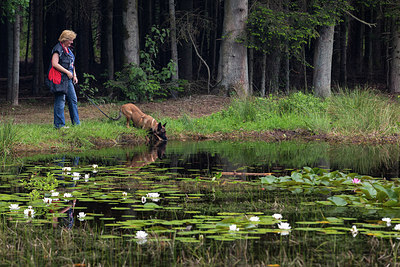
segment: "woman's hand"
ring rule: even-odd
[[[69,79],[73,79],[74,76],[73,75],[70,71],[67,70],[66,73]]]
[[[78,83],[78,77],[77,79],[76,74],[73,78],[73,83],[76,84]]]

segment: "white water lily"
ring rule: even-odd
[[[138,231],[137,233],[136,231],[136,236],[135,236],[137,240],[137,244],[141,245],[147,242],[147,238],[148,234],[144,231]]]
[[[84,175],[85,182],[88,182],[90,177],[90,175],[89,174],[85,174],[85,177]]]
[[[387,223],[387,226],[391,226],[391,218],[382,218],[382,222],[383,221]]]
[[[143,204],[146,203],[146,197],[144,196],[142,196],[141,201]]]
[[[73,172],[72,177],[73,175],[73,180],[79,180],[80,178],[80,173],[76,172]]]
[[[358,230],[356,226],[357,225],[353,225],[351,229],[350,230],[354,238],[355,236],[356,238],[357,233],[358,235]]]
[[[152,201],[157,202],[160,200],[160,198],[159,200],[160,194],[158,193],[147,193],[146,197],[151,199]]]
[[[69,174],[70,171],[71,173],[71,167],[63,167],[62,170],[64,173]]]
[[[57,198],[59,196],[59,192],[53,191],[51,191],[51,195],[52,197],[56,197]]]
[[[272,217],[277,220],[280,220],[284,217],[280,214],[273,214]]]
[[[28,206],[28,208],[24,210],[25,217],[29,218],[27,217],[33,218],[35,213],[35,212],[32,207],[33,206]]]
[[[98,167],[98,165],[97,164],[93,164],[92,166],[93,168],[92,173],[97,173]]]
[[[282,222],[278,224],[279,229],[286,230],[290,230],[291,228],[290,224],[285,222]]]
[[[16,211],[20,209],[19,204],[10,204],[9,207],[11,211]]]
[[[79,212],[79,215],[78,213],[77,217],[80,221],[84,221],[84,219],[86,216],[87,215],[83,212]]]
[[[127,196],[127,192],[122,192],[122,196],[125,196],[123,197]]]
[[[72,198],[72,194],[70,193],[64,193],[64,195],[63,196],[65,201],[68,201],[67,197],[68,198]]]
[[[229,231],[239,231],[239,228],[234,224],[233,224],[229,226]]]
[[[278,226],[281,231],[278,233],[283,236],[284,235],[288,235],[290,233],[291,227],[289,223],[282,222],[278,224]]]
[[[282,230],[278,233],[282,236],[289,235],[290,234],[290,230]]]
[[[51,198],[46,198],[46,196],[43,200],[43,202],[47,204],[48,205],[50,205],[51,204],[53,199]]]
[[[148,235],[149,234],[144,231],[137,231],[136,234],[135,238],[136,237],[138,239],[146,239]]]
[[[400,231],[400,224],[396,224],[394,228],[394,230],[399,231]]]
[[[259,222],[260,221],[259,217],[255,216],[253,216],[248,219],[252,222]]]

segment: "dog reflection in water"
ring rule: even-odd
[[[131,171],[133,173],[138,172],[141,168],[150,164],[154,162],[158,159],[162,159],[164,157],[166,148],[166,142],[160,141],[150,145],[148,151],[143,152],[139,154],[135,155],[131,157],[127,153],[127,167],[136,169]]]

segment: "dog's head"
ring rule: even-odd
[[[165,129],[166,123],[163,125],[160,123],[159,122],[155,130],[153,130],[153,134],[161,141],[167,141],[166,131]]]

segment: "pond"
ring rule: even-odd
[[[397,264],[400,231],[400,210],[398,182],[400,149],[394,145],[371,146],[351,145],[333,145],[322,142],[305,143],[295,142],[266,143],[262,142],[226,142],[205,141],[201,142],[172,142],[158,146],[118,147],[100,150],[52,155],[36,155],[17,160],[15,164],[5,167],[0,176],[0,211],[3,217],[0,239],[3,243],[23,243],[13,247],[16,252],[0,250],[0,263],[27,264],[26,259],[33,259],[36,265],[52,264],[159,265],[175,264],[184,265],[368,265]],[[28,249],[30,243],[41,243],[34,250]],[[62,246],[58,246],[67,236],[71,239]],[[57,251],[52,257],[47,255],[49,250]],[[21,231],[22,236],[10,234]],[[46,251],[44,244],[52,248]]]

